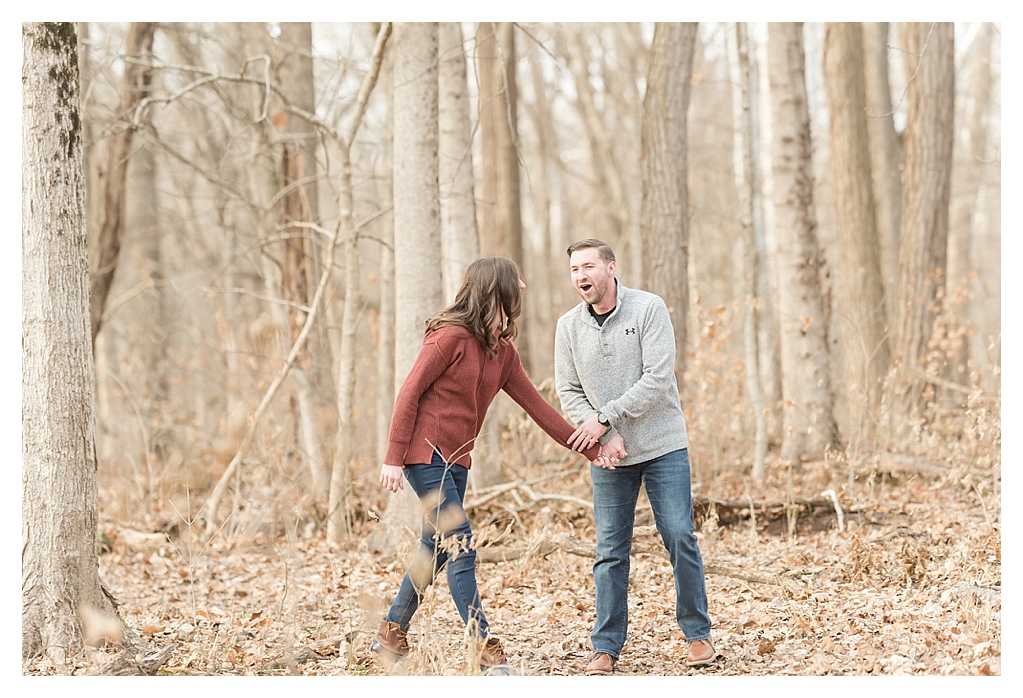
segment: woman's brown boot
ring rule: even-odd
[[[407,628],[403,629],[399,624],[382,620],[379,627],[375,638],[370,648],[374,652],[384,654],[394,660],[402,660],[409,653],[410,648],[407,642]]]

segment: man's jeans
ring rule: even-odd
[[[478,637],[488,637],[489,626],[483,613],[475,575],[476,563],[476,551],[470,547],[472,532],[463,507],[468,475],[467,469],[459,465],[445,463],[436,451],[430,464],[406,465],[404,475],[424,506],[423,530],[420,547],[403,579],[397,595],[386,617],[387,621],[397,623],[406,629],[419,606],[426,589],[446,564],[449,589],[461,618]]]
[[[596,623],[590,639],[595,653],[604,652],[618,659],[626,639],[628,619],[628,591],[631,548],[636,506],[641,483],[645,486],[659,532],[669,554],[674,573],[676,597],[676,619],[688,642],[709,638],[711,625],[708,613],[703,563],[694,530],[688,449],[681,449],[646,462],[610,470],[591,465],[597,545],[593,572],[596,591]]]

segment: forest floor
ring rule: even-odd
[[[747,498],[744,478],[728,470],[709,477],[694,470],[698,530],[705,563],[716,664],[695,669],[684,666],[685,640],[674,620],[673,576],[657,534],[637,536],[632,562],[629,636],[615,674],[624,676],[901,675],[1001,675],[1001,492],[998,474],[982,477],[967,469],[856,475],[837,463],[808,463],[787,471],[776,467],[756,498]],[[277,524],[241,538],[222,533],[201,549],[197,527],[181,525],[184,518],[147,516],[103,524],[111,548],[100,556],[100,574],[120,605],[123,618],[154,650],[175,644],[162,675],[216,675],[447,676],[479,673],[467,660],[467,641],[442,575],[412,623],[409,639],[415,649],[406,661],[393,665],[378,661],[369,649],[375,628],[401,581],[404,553],[370,553],[364,540],[376,522],[370,518],[358,519],[351,549],[332,549],[314,523]],[[588,471],[566,460],[552,476],[550,466],[529,466],[514,474],[523,483],[469,509],[479,542],[519,551],[509,561],[480,563],[477,573],[487,616],[515,668],[529,676],[581,675],[591,655],[589,636],[594,618],[591,560],[584,551],[594,541]],[[74,673],[97,673],[117,652],[115,645],[83,656]],[[53,674],[53,664],[39,660],[22,665],[25,675]],[[641,498],[636,525],[653,523]],[[753,501],[753,518],[735,502]],[[710,494],[721,504],[706,506]]]

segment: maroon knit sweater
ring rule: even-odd
[[[389,432],[389,441],[384,463],[391,465],[403,465],[429,463],[435,446],[447,461],[469,468],[471,464],[470,454],[492,400],[502,388],[541,428],[566,449],[567,439],[575,429],[541,396],[524,371],[517,350],[512,343],[501,344],[496,356],[489,360],[478,340],[464,327],[448,326],[428,332],[415,362],[397,394]],[[595,445],[582,452],[592,462],[599,454],[599,446]]]

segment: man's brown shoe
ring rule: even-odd
[[[686,665],[691,666],[704,665],[712,663],[716,657],[716,653],[709,639],[704,639],[689,643],[686,660]]]
[[[402,660],[410,652],[410,647],[407,642],[407,629],[403,629],[399,624],[382,620],[370,649],[374,652],[383,654],[394,660]]]
[[[613,674],[615,665],[617,660],[608,653],[598,652],[593,657],[585,669],[585,675],[609,675]]]

